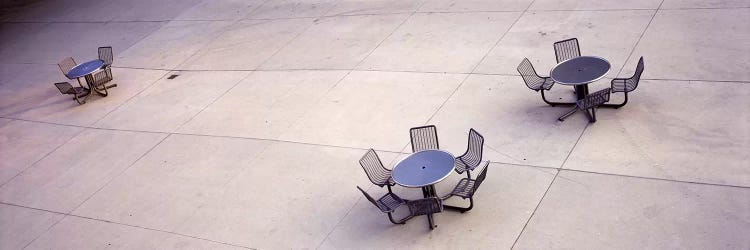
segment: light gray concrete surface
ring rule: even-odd
[[[750,99],[750,2],[741,0],[605,0],[601,1],[501,0],[131,0],[50,0],[31,2],[0,14],[0,249],[248,249],[308,248],[325,249],[397,248],[562,249],[750,249]],[[441,148],[458,156],[465,151],[469,128],[476,128],[485,138],[483,159],[491,161],[487,178],[475,196],[475,209],[464,214],[448,211],[435,215],[438,227],[430,232],[423,216],[395,226],[355,188],[359,185],[377,198],[387,191],[370,183],[357,162],[367,149],[374,147],[387,169],[410,153],[408,129],[427,124],[437,124]],[[623,109],[598,109],[596,123],[590,123],[580,112],[559,123],[556,119],[570,108],[545,105],[539,94],[525,87],[515,68],[527,56],[540,74],[546,75],[555,63],[553,42],[577,36],[583,54],[605,57],[613,66],[606,78],[590,85],[592,91],[608,87],[610,78],[631,76],[640,55],[646,59],[643,79]],[[69,81],[55,63],[71,55],[78,63],[97,58],[97,46],[114,46],[114,87],[108,97],[90,96],[82,106],[60,93],[51,83]],[[573,101],[573,88],[557,84],[546,95],[550,100]],[[464,175],[453,174],[437,185],[438,194],[447,194]],[[407,199],[420,198],[419,190],[395,186],[394,192]],[[447,204],[467,205],[468,201],[452,197]],[[623,93],[615,93],[610,101],[622,102]],[[403,206],[396,211],[397,218],[408,212]]]

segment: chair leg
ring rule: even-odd
[[[625,106],[625,105],[628,101],[628,96],[627,92],[624,92],[624,100],[622,103],[618,104],[603,104],[599,106],[605,107],[618,109],[621,107]]]
[[[85,96],[82,97],[84,98],[80,98],[78,95],[74,94],[74,100],[76,100],[76,101],[79,105],[84,104],[86,103],[85,98]]]
[[[579,110],[576,108],[574,108],[562,116],[557,119],[560,121],[564,121],[565,119],[573,114]]]
[[[575,105],[575,103],[556,102],[552,102],[547,100],[544,94],[544,89],[540,90],[543,101],[547,104],[553,107],[557,105]]]
[[[405,217],[399,220],[395,220],[392,215],[392,213],[388,213],[389,220],[394,224],[401,225],[405,224],[405,222],[409,220],[414,217],[411,215]]]
[[[462,207],[447,205],[443,205],[444,210],[445,209],[459,211],[460,213],[464,213],[471,210],[473,207],[473,197],[468,198],[471,204],[467,207]]]

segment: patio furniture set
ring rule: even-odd
[[[436,227],[433,214],[442,212],[446,209],[463,213],[472,209],[474,205],[473,197],[485,178],[488,169],[489,161],[481,164],[484,138],[475,130],[470,128],[467,149],[465,153],[457,157],[446,151],[439,149],[437,131],[434,125],[410,128],[411,145],[413,153],[397,163],[392,170],[385,168],[374,149],[369,149],[359,162],[371,182],[380,187],[387,187],[387,193],[378,199],[374,198],[359,186],[357,187],[367,199],[381,211],[387,214],[390,221],[395,224],[403,224],[407,221],[417,216],[426,215],[428,219],[428,225],[431,230]],[[454,171],[459,174],[466,173],[467,178],[460,179],[451,192],[440,197],[433,186],[440,182],[450,175]],[[412,200],[404,199],[394,193],[391,187],[397,185],[409,188],[421,188],[423,198]],[[442,202],[454,196],[469,200],[469,207],[460,207],[447,205]],[[400,206],[406,206],[410,213],[401,219],[395,219],[393,214]],[[471,179],[471,172],[477,170],[482,165],[482,169],[475,179]]]
[[[112,88],[117,86],[117,84],[105,85],[113,79],[111,68],[113,60],[113,54],[112,47],[99,47],[98,50],[99,59],[88,61],[80,64],[76,64],[75,60],[71,57],[66,58],[59,62],[58,65],[63,74],[70,80],[75,79],[78,81],[79,87],[74,87],[70,82],[59,82],[54,84],[62,94],[74,95],[74,100],[83,105],[86,101],[86,97],[90,95],[92,90],[104,98],[108,95],[107,89]],[[87,84],[85,88],[81,82],[80,77],[83,77]]]
[[[600,80],[610,71],[610,64],[606,59],[594,56],[581,56],[579,44],[577,38],[572,38],[554,43],[554,48],[557,61],[557,65],[551,69],[549,77],[543,77],[537,74],[528,58],[524,58],[517,68],[528,88],[541,93],[543,101],[551,106],[562,105],[573,105],[577,106],[557,119],[561,121],[579,110],[585,111],[591,123],[596,121],[595,109],[599,107],[620,108],[628,102],[628,93],[634,91],[638,85],[639,81],[644,69],[643,57],[640,58],[633,76],[626,78],[613,78],[610,87],[589,94],[588,84]],[[544,91],[549,91],[555,83],[574,86],[576,101],[571,103],[563,102],[552,102],[546,99]],[[624,101],[619,104],[609,104],[610,94],[618,92],[624,93]]]

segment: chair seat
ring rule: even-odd
[[[384,196],[377,200],[376,204],[378,208],[382,211],[387,213],[395,211],[396,208],[406,203],[403,199],[392,193],[388,193],[384,195]]]
[[[459,182],[455,187],[451,193],[453,195],[458,196],[464,198],[470,198],[473,194],[474,190],[475,180],[470,179],[466,178],[462,178]]]

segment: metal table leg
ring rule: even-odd
[[[436,197],[436,192],[433,184],[428,186],[422,187],[423,194],[424,198]],[[427,214],[428,222],[428,226],[430,230],[431,230],[438,226],[435,224],[433,214],[429,213],[431,214]]]

